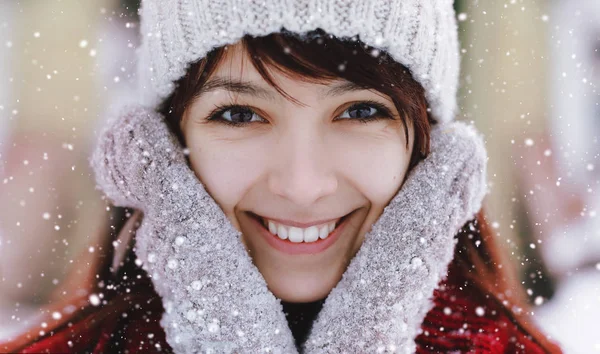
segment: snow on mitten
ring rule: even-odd
[[[439,282],[445,276],[454,251],[456,232],[479,211],[486,189],[486,154],[483,142],[473,127],[458,122],[438,125],[431,130],[431,154],[412,170],[403,185],[366,236],[361,247],[345,272],[342,279],[329,295],[312,328],[305,346],[305,353],[363,353],[388,352],[414,353],[416,349],[415,338],[426,314],[434,305],[430,298]]]
[[[241,233],[235,229],[186,163],[184,152],[174,135],[169,131],[162,115],[141,107],[132,106],[125,109],[119,117],[108,124],[100,139],[91,160],[99,185],[115,205],[141,209],[144,213],[142,224],[136,234],[136,253],[150,275],[156,291],[162,298],[165,309],[161,324],[165,330],[168,343],[177,352],[292,353],[297,351],[279,300],[268,289],[264,279],[251,260],[241,241]]]

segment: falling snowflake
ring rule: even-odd
[[[96,294],[91,294],[89,297],[89,303],[90,301],[91,305],[96,306],[100,305],[100,299],[98,295]]]

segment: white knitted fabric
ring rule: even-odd
[[[140,82],[140,103],[149,108],[155,108],[172,93],[175,87],[174,82],[184,76],[189,65],[202,58],[212,49],[237,42],[246,34],[261,36],[280,31],[282,27],[290,31],[301,34],[319,28],[340,38],[350,38],[358,35],[360,40],[371,46],[387,52],[397,61],[410,69],[415,79],[424,87],[433,117],[440,122],[451,121],[455,115],[459,68],[459,57],[456,20],[452,0],[143,0],[142,4],[141,17],[142,44],[139,50],[138,74]]]

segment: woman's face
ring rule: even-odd
[[[338,80],[320,84],[293,79],[275,70],[270,71],[276,83],[298,103],[283,96],[263,79],[250,62],[240,43],[228,48],[226,56],[204,87],[203,92],[190,104],[181,121],[192,167],[195,173],[235,227],[242,232],[242,241],[275,296],[288,302],[308,302],[325,298],[340,279],[348,264],[360,247],[366,234],[401,186],[408,167],[413,145],[413,128],[409,125],[409,143],[407,147],[403,124],[391,99],[379,92],[359,88],[347,81]]]

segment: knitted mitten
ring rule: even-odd
[[[136,234],[136,253],[150,275],[157,292],[162,298],[165,309],[161,324],[165,330],[168,343],[178,353],[210,352],[265,353],[292,353],[297,351],[279,300],[268,289],[264,279],[252,262],[240,239],[241,235],[233,226],[187,165],[182,148],[168,129],[161,115],[138,107],[129,107],[115,120],[110,123],[102,135],[91,161],[99,185],[116,206],[130,206],[144,211],[144,219]]]
[[[305,353],[359,353],[391,352],[414,353],[416,348],[414,339],[427,312],[434,306],[430,298],[435,288],[445,275],[454,251],[456,231],[480,209],[486,189],[486,152],[482,141],[473,128],[462,123],[448,123],[435,126],[431,133],[431,154],[413,169],[404,184],[367,235],[361,247],[345,272],[342,279],[329,295],[314,324],[305,346]]]

